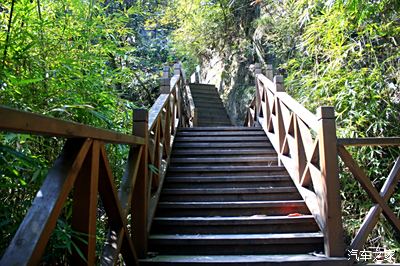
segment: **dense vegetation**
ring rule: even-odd
[[[219,60],[223,66],[222,77],[224,83],[233,87],[226,98],[236,102],[238,115],[243,115],[243,99],[249,99],[254,88],[248,69],[252,62],[272,63],[284,76],[287,91],[312,111],[319,105],[334,105],[337,115],[338,133],[339,137],[399,136],[400,104],[400,2],[396,0],[332,0],[328,1],[312,0],[202,0],[141,1],[137,0],[77,1],[73,0],[55,1],[6,0],[0,8],[0,104],[129,133],[131,126],[131,109],[136,106],[150,107],[156,96],[156,81],[163,62],[173,63],[177,57],[182,60],[189,74],[196,64],[208,65]],[[1,134],[0,139],[0,200],[5,203],[0,206],[0,232],[4,236],[0,242],[0,253],[8,244],[45,175],[50,162],[55,158],[62,144],[59,140],[12,134]],[[341,177],[344,220],[346,228],[347,242],[352,238],[372,203],[356,182],[343,169]],[[363,148],[351,150],[379,189],[382,185],[394,160],[400,153],[398,148]],[[400,242],[386,222],[380,222],[365,247],[383,246],[396,251],[400,261]],[[65,259],[64,248],[71,248],[71,230],[64,221],[69,219],[67,210],[57,227],[51,248],[55,258]],[[392,210],[400,216],[400,194],[390,199]],[[122,163],[124,149],[120,149],[115,162]]]
[[[223,59],[225,68],[229,69],[230,60],[238,53],[244,57],[241,61],[247,63],[257,61],[264,63],[272,63],[276,69],[286,77],[285,82],[286,90],[309,109],[314,112],[318,106],[324,105],[335,106],[339,137],[368,137],[399,136],[400,108],[400,2],[395,0],[373,1],[364,0],[336,1],[302,0],[298,1],[290,0],[277,1],[262,0],[258,1],[217,1],[221,5],[202,6],[201,1],[195,8],[200,9],[193,15],[185,18],[183,25],[175,34],[175,39],[179,40],[186,53],[201,59],[203,63],[212,60],[209,55]],[[344,169],[341,175],[344,223],[346,228],[347,243],[351,240],[372,203],[366,194]],[[399,148],[376,148],[364,147],[351,150],[354,156],[367,172],[374,184],[379,188],[383,185],[396,157],[400,155]],[[394,235],[390,226],[382,219],[364,247],[384,247],[394,250],[400,258],[400,239]],[[252,21],[242,21],[244,14],[243,9],[249,7],[260,13],[258,18]],[[400,194],[390,199],[390,205],[397,215],[400,215]],[[215,40],[206,36],[216,36],[215,29],[223,29]],[[231,91],[242,89],[237,86],[232,86]],[[224,32],[234,32],[233,34],[224,36]],[[230,74],[224,79],[235,79]],[[198,41],[193,45],[188,45],[194,40]],[[240,61],[235,66],[240,67]]]
[[[156,24],[164,9],[161,4],[138,1],[77,1],[73,0],[53,1],[8,0],[0,2],[0,104],[19,109],[129,133],[132,127],[132,111],[133,107],[150,107],[157,96],[157,81],[163,64],[171,60],[166,37],[170,29]],[[0,207],[0,254],[5,250],[48,171],[47,170],[58,154],[63,144],[60,139],[35,137],[28,135],[7,133],[0,135],[0,201],[3,202]],[[48,255],[44,259],[50,263],[54,260],[65,263],[67,252],[75,248],[75,243],[71,242],[71,235],[75,234],[66,222],[71,218],[70,206],[67,206],[50,243]],[[123,169],[117,165],[123,164],[127,147],[111,146],[107,148],[116,149],[115,158],[111,158],[116,170]]]
[[[400,136],[400,131],[398,127],[400,108],[400,48],[400,3],[396,1],[291,1],[287,1],[268,1],[264,3],[268,13],[261,17],[257,22],[267,52],[276,56],[274,63],[286,71],[288,91],[311,110],[315,110],[317,106],[324,105],[335,106],[339,137],[367,137]],[[355,181],[342,171],[342,190],[344,221],[347,231],[347,237],[353,236],[368,209],[372,204],[365,192],[361,190]],[[381,188],[396,157],[400,155],[399,148],[366,148],[354,149],[353,153],[366,170],[376,186]],[[390,227],[385,222],[378,225],[365,247],[385,246],[400,252],[400,239],[394,236]],[[389,201],[396,214],[400,215],[400,194]]]

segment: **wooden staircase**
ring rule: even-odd
[[[197,126],[232,126],[231,122],[224,106],[214,85],[192,83],[189,86],[193,97],[194,103],[197,109],[198,113],[198,122]]]
[[[328,258],[322,255],[324,248],[324,237],[305,203],[284,167],[279,165],[277,155],[263,130],[257,127],[227,127],[230,123],[217,92],[212,86],[200,84],[191,84],[191,90],[198,113],[198,127],[190,128],[179,128],[176,135],[168,169],[149,237],[149,257],[140,262],[144,265],[320,265],[345,265],[347,261],[342,258]]]

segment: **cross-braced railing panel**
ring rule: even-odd
[[[98,256],[102,265],[115,265],[121,255],[127,265],[138,265],[138,258],[145,257],[147,250],[147,239],[152,217],[154,213],[177,127],[190,125],[184,121],[193,120],[186,108],[181,95],[187,95],[185,77],[178,63],[174,67],[174,76],[169,80],[167,71],[161,81],[161,94],[148,114],[147,110],[139,109],[134,111],[133,134],[129,135],[92,127],[85,125],[12,109],[0,106],[0,131],[23,133],[65,138],[67,140],[61,153],[48,174],[22,223],[0,261],[0,265],[39,265],[48,241],[64,206],[68,198],[72,198],[72,229],[79,233],[79,240],[75,241],[78,249],[72,249],[71,263],[94,265]],[[130,145],[125,172],[124,172],[118,192],[105,147],[107,143]],[[108,218],[108,235],[101,255],[96,253],[96,227],[98,203],[98,196]]]
[[[389,199],[397,192],[396,188],[400,181],[400,157],[397,158],[385,182],[380,191],[374,186],[371,180],[353,157],[347,150],[345,146],[400,146],[400,138],[373,138],[355,139],[338,139],[338,153],[346,168],[348,168],[352,175],[360,184],[374,204],[366,215],[356,235],[350,245],[349,250],[361,250],[378,221],[382,213],[399,236],[400,234],[400,219],[393,211],[388,204]],[[355,258],[351,257],[352,262],[354,262]]]
[[[272,68],[267,70],[267,77],[261,74],[260,70],[256,68],[256,95],[249,108],[245,125],[250,126],[262,126],[278,155],[280,161],[285,167],[299,190],[325,236],[325,253],[330,256],[343,256],[342,226],[340,210],[339,182],[337,172],[337,157],[335,153],[336,145],[335,123],[333,109],[329,107],[319,107],[317,116],[310,112],[286,93],[283,87],[283,80],[282,76],[276,76],[272,81]]]

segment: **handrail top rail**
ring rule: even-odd
[[[400,146],[400,137],[366,137],[362,138],[339,138],[337,139],[337,143],[338,145],[347,146]]]
[[[37,135],[71,138],[90,138],[100,140],[109,143],[135,145],[143,145],[145,142],[144,138],[132,135],[125,134],[110,130],[95,127],[75,122],[60,119],[23,111],[0,105],[0,131],[3,131],[19,133],[25,133]]]
[[[318,119],[316,115],[311,112],[302,105],[288,94],[288,93],[276,90],[276,84],[271,80],[267,77],[260,73],[261,74],[256,74],[256,78],[262,82],[268,90],[279,98],[283,104],[284,104],[290,109],[314,131],[318,131]]]
[[[154,128],[156,124],[155,124],[157,120],[163,109],[167,103],[168,98],[169,94],[160,94],[160,95],[156,100],[149,111],[149,115],[148,130],[150,131]]]
[[[180,75],[175,75],[171,77],[170,84],[170,88],[174,88],[179,80],[180,79]]]

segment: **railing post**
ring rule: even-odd
[[[169,68],[168,66],[164,66],[163,70],[163,74],[161,78],[160,79],[160,93],[163,94],[169,94],[170,92],[170,83],[169,72]]]
[[[341,257],[344,255],[344,246],[342,220],[341,210],[340,187],[338,174],[337,143],[334,107],[321,107],[317,109],[317,114],[319,122],[319,130],[318,134],[319,138],[319,145],[320,167],[322,178],[322,191],[321,214],[325,222],[325,227],[323,231],[324,235],[324,240],[325,254],[330,257],[336,256]]]
[[[262,72],[262,71],[260,63],[255,63],[255,72],[254,70],[255,78],[255,84],[256,90],[255,94],[256,98],[255,107],[254,122],[258,121],[258,116],[260,112],[261,104],[261,98],[259,84],[258,79],[258,75],[263,73]],[[255,125],[250,125],[253,126]]]
[[[268,64],[266,67],[266,77],[271,80],[273,80],[273,68],[272,64]]]
[[[283,80],[283,76],[282,75],[278,75],[276,76],[275,76],[273,80],[276,86],[276,92],[285,92]]]
[[[178,88],[176,88],[176,97],[177,105],[178,117],[180,122],[180,126],[184,126],[185,123],[183,113],[184,110],[183,105],[183,93],[181,71],[181,66],[179,63],[175,63],[177,64],[174,64],[174,76],[179,74],[180,78],[177,84],[178,84]]]
[[[283,120],[283,116],[281,111],[281,107],[279,98],[275,95],[275,113],[277,120],[277,126],[276,133],[278,138],[279,156],[282,154],[283,144],[285,138],[285,134],[286,134]],[[280,75],[276,75],[273,80],[276,88],[276,93],[281,92],[285,92],[284,86],[283,83],[283,76]],[[279,159],[279,165],[281,165],[281,161]]]
[[[200,67],[201,66],[197,65],[195,71],[195,79],[196,83],[200,83],[201,81],[200,76],[201,78]]]
[[[131,217],[132,239],[136,249],[138,257],[143,258],[146,256],[148,235],[147,226],[149,191],[148,168],[148,111],[144,109],[135,109],[133,115],[133,134],[140,137],[144,137],[145,141],[144,148],[141,155],[136,183],[134,187],[131,206]]]

